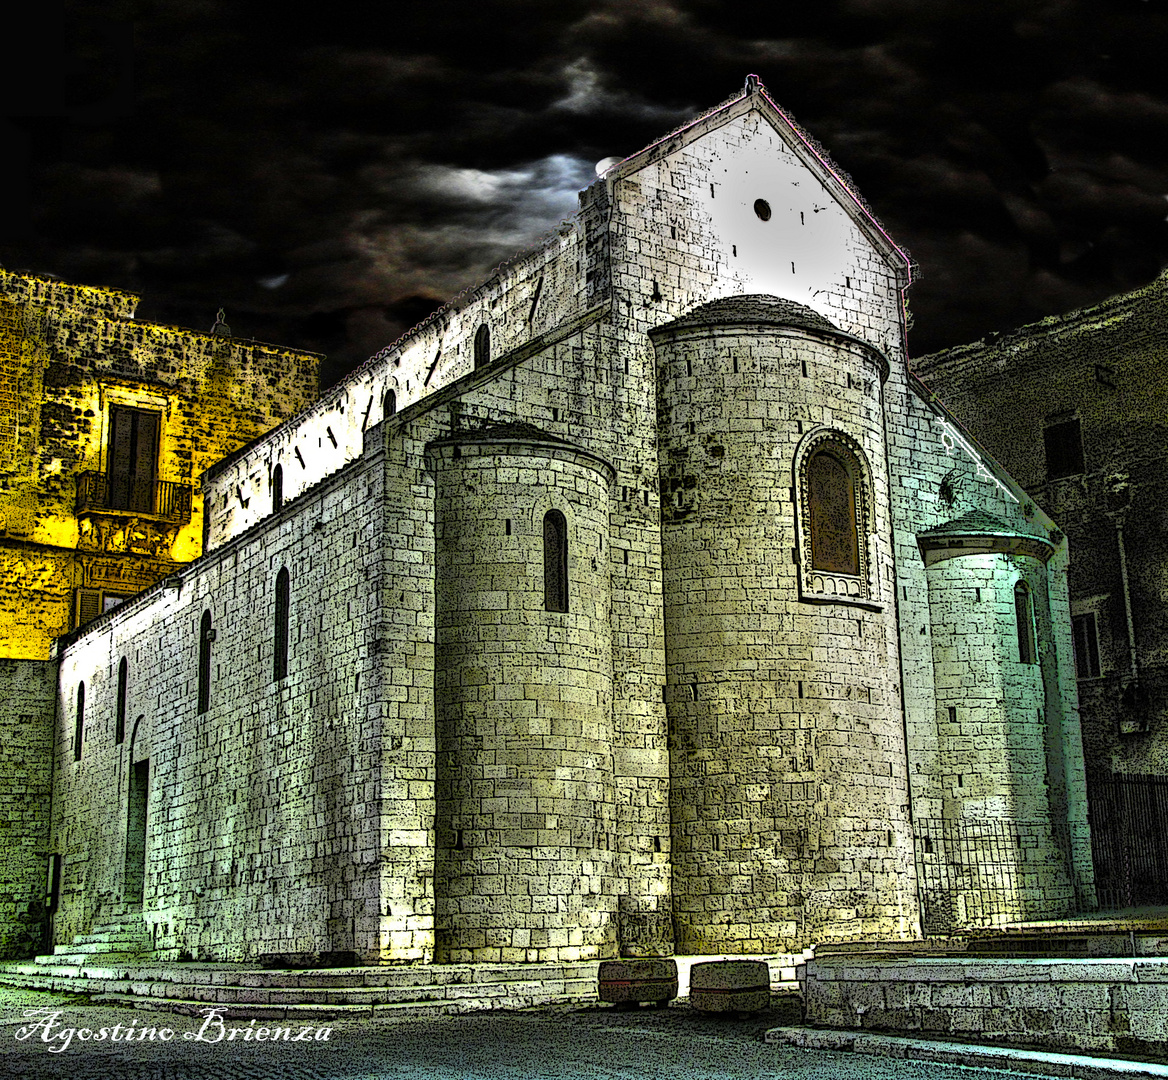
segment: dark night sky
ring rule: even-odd
[[[1097,301],[1150,280],[1168,261],[1168,0],[609,0],[438,0],[298,6],[239,0],[109,0],[63,13],[41,4],[42,27],[8,46],[24,65],[0,73],[7,116],[0,264],[141,293],[139,318],[209,329],[221,304],[234,334],[329,353],[325,381],[332,381],[572,212],[599,159],[627,155],[739,90],[751,71],[851,176],[888,231],[919,265],[909,346],[916,355]]]

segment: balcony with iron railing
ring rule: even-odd
[[[190,485],[172,481],[127,479],[120,477],[111,479],[108,474],[94,471],[80,473],[77,479],[76,515],[97,513],[130,516],[148,516],[173,525],[183,525],[190,522],[192,514],[192,489]]]

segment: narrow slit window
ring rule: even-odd
[[[474,365],[476,369],[484,366],[490,362],[490,330],[486,324],[481,324],[476,333],[474,340]]]
[[[125,727],[127,706],[128,684],[128,661],[124,656],[119,663],[115,731],[115,744],[119,745],[123,743],[125,736]]]
[[[209,705],[212,645],[215,634],[212,624],[211,611],[205,610],[200,621],[197,691],[197,713],[202,714],[208,711]]]
[[[1036,662],[1036,652],[1034,632],[1033,613],[1030,591],[1024,582],[1017,582],[1014,592],[1019,657],[1019,661],[1024,664],[1032,664]]]
[[[544,564],[545,610],[556,612],[568,612],[567,564],[567,530],[565,516],[559,510],[550,510],[544,516]]]
[[[289,575],[286,568],[281,568],[276,578],[275,593],[274,628],[273,663],[273,677],[276,682],[283,680],[288,673],[289,621]]]
[[[80,761],[82,756],[82,749],[85,703],[85,682],[79,682],[77,689],[75,715],[75,728],[73,749],[74,755],[74,761]]]
[[[283,476],[282,465],[278,464],[273,468],[272,479],[272,490],[273,512],[278,512],[282,509],[283,503]]]
[[[391,389],[386,391],[383,403],[383,416],[387,418],[395,415],[397,408],[395,391]]]

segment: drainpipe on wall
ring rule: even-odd
[[[1116,532],[1124,602],[1129,650],[1131,680],[1135,684],[1139,679],[1139,673],[1128,574],[1123,533],[1123,514],[1118,514],[1115,519]]]
[[[1148,730],[1144,696],[1141,691],[1139,666],[1132,608],[1130,584],[1124,539],[1124,527],[1131,496],[1129,476],[1124,473],[1114,473],[1106,476],[1108,514],[1115,524],[1129,651],[1129,673],[1122,691],[1118,721],[1120,734],[1130,734]]]

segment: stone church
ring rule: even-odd
[[[48,911],[56,944],[115,916],[142,927],[159,958],[282,962],[558,961],[627,955],[790,951],[828,940],[915,938],[945,914],[968,921],[1065,912],[1092,903],[1093,891],[1063,534],[931,396],[906,365],[904,296],[911,266],[837,168],[751,76],[743,92],[610,169],[582,194],[578,215],[376,356],[310,407],[205,472],[203,557],[55,644],[53,694],[22,721],[55,730]],[[993,840],[992,875],[979,879],[978,838]]]

